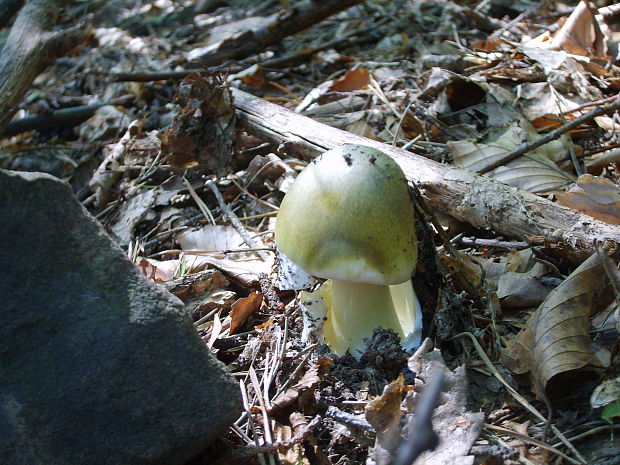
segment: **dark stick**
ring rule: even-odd
[[[563,134],[587,122],[600,115],[613,113],[620,108],[620,97],[613,102],[596,108],[576,119],[556,129],[551,131],[547,134],[534,142],[525,144],[493,161],[477,171],[480,174],[484,174],[517,158],[549,142],[558,138]]]
[[[115,105],[124,106],[129,104],[133,99],[130,97],[120,97],[110,101],[61,109],[41,114],[30,115],[23,118],[10,121],[1,136],[8,137],[34,129],[38,130],[61,126],[74,126],[79,124],[91,117],[98,109],[106,105]]]
[[[414,420],[407,439],[401,443],[397,451],[393,465],[412,465],[417,458],[426,450],[434,450],[439,443],[439,438],[433,429],[432,424],[432,418],[434,410],[438,406],[439,399],[443,386],[443,376],[440,371],[431,380],[424,391],[421,395],[420,401],[416,410]]]

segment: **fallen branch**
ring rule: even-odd
[[[320,2],[313,0],[307,0],[281,13],[277,13],[271,16],[266,24],[254,30],[246,31],[224,40],[214,45],[192,51],[187,55],[188,60],[197,62],[205,66],[220,65],[228,60],[245,58],[263,51],[267,47],[281,42],[284,38],[302,31],[312,25],[318,23],[326,18],[361,2],[361,0],[336,0]]]
[[[18,105],[36,77],[47,67],[50,61],[60,56],[78,44],[87,34],[87,28],[81,25],[53,32],[52,28],[65,2],[58,0],[31,0],[26,3],[17,16],[0,55],[0,133],[1,135],[14,114]]]
[[[453,166],[441,164],[396,147],[359,136],[325,125],[237,89],[232,89],[238,120],[249,132],[268,141],[279,145],[284,152],[293,156],[309,159],[328,149],[347,143],[364,145],[377,148],[392,156],[399,164],[409,179],[416,183],[431,206],[473,226],[491,228],[504,235],[524,240],[534,236],[542,236],[550,244],[571,248],[575,261],[581,261],[595,251],[595,240],[620,254],[620,227],[600,221],[576,211],[556,204],[533,194]]]
[[[8,124],[1,135],[4,137],[8,137],[34,129],[38,130],[70,126],[68,127],[73,127],[87,120],[100,108],[107,105],[122,106],[126,106],[133,102],[133,97],[129,96],[124,96],[109,101],[60,109],[41,114],[30,115],[23,118],[11,120]]]

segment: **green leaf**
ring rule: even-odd
[[[611,423],[613,418],[620,417],[620,398],[619,398],[606,405],[601,414],[602,419],[606,421]]]

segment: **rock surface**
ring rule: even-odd
[[[200,451],[237,418],[240,408],[240,395],[237,385],[201,341],[177,299],[143,278],[98,224],[75,199],[68,185],[48,175],[36,173],[19,173],[0,170],[0,277],[0,456],[3,465],[182,464]]]

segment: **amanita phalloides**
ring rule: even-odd
[[[325,341],[334,353],[342,355],[348,350],[355,356],[363,347],[363,340],[370,337],[376,327],[393,329],[400,335],[405,348],[411,348],[419,338],[420,308],[412,286],[411,277],[417,262],[417,242],[414,225],[414,209],[404,174],[396,162],[379,150],[361,145],[343,145],[324,153],[308,165],[298,176],[282,201],[276,224],[276,242],[279,249],[293,262],[312,275],[331,280],[331,304],[323,330]]]

